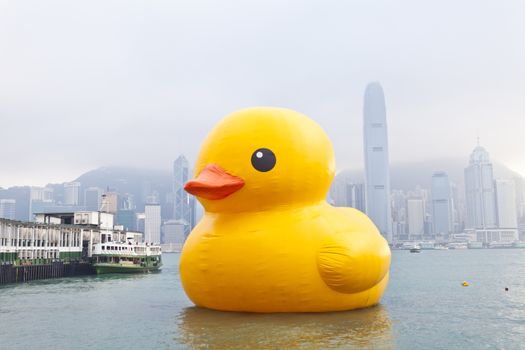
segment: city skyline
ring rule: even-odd
[[[439,242],[464,241],[485,244],[496,242],[504,244],[517,241],[525,234],[525,178],[517,179],[513,176],[495,177],[489,154],[485,148],[481,146],[479,137],[466,166],[461,177],[452,182],[445,168],[436,167],[426,174],[431,180],[427,188],[416,182],[410,183],[409,189],[392,188],[389,154],[389,136],[385,95],[380,82],[370,82],[364,89],[362,126],[364,163],[364,175],[362,180],[338,181],[338,174],[331,185],[327,198],[334,206],[353,207],[366,213],[389,243],[419,240],[434,240]],[[173,162],[168,186],[146,178],[134,180],[134,187],[118,188],[129,181],[121,177],[113,183],[114,189],[104,182],[112,180],[107,169],[97,176],[95,171],[90,173],[98,182],[83,183],[83,177],[61,184],[48,187],[29,187],[29,221],[36,214],[44,211],[59,212],[76,211],[94,207],[100,196],[100,210],[115,214],[115,222],[126,229],[143,231],[146,240],[158,243],[174,243],[182,237],[187,237],[196,224],[201,212],[197,215],[197,200],[184,190],[185,183],[192,178],[190,163],[184,154],[180,154]],[[1,214],[5,217],[26,218],[17,209],[17,200],[0,191],[2,202]],[[101,196],[103,186],[108,188]],[[458,180],[464,183],[458,187]]]

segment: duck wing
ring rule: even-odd
[[[383,237],[376,232],[340,232],[334,234],[323,242],[318,252],[317,261],[318,270],[324,282],[331,288],[336,291],[344,293],[357,293],[368,289],[374,286],[384,278],[388,271],[390,263],[390,250],[386,241]]]

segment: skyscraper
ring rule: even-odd
[[[469,164],[465,169],[464,173],[465,177],[466,203],[467,216],[466,224],[467,228],[479,229],[496,228],[496,207],[494,183],[492,163],[491,164],[488,152],[482,147],[478,145],[473,151],[470,157]]]
[[[350,207],[355,208],[363,212],[366,212],[365,199],[365,187],[363,183],[355,183],[344,178],[340,177],[336,177],[334,180],[330,189],[329,198],[330,203],[335,206],[340,207]]]
[[[82,185],[78,182],[72,182],[68,183],[64,183],[64,204],[67,205],[72,205],[74,206],[79,205],[80,193],[80,185]]]
[[[394,240],[404,240],[408,239],[407,214],[407,197],[403,190],[393,190],[391,194],[392,212],[392,235]]]
[[[161,240],[161,212],[160,205],[156,204],[145,204],[144,233],[144,238],[145,242],[160,244]]]
[[[29,214],[29,220],[33,221],[34,217],[34,213],[41,212],[54,205],[55,203],[53,199],[54,194],[54,190],[49,187],[31,187],[30,191]]]
[[[407,198],[407,213],[409,237],[412,239],[421,239],[424,233],[425,223],[425,206],[423,198]]]
[[[93,211],[98,211],[100,208],[101,201],[101,197],[103,192],[101,188],[95,187],[91,187],[87,189],[86,189],[84,193],[84,204],[86,208],[86,210]]]
[[[366,209],[366,205],[365,194],[364,184],[346,184],[346,195],[348,206],[359,210],[365,213]]]
[[[366,88],[364,99],[364,147],[366,194],[366,212],[382,234],[390,243],[392,239],[391,228],[390,185],[388,145],[386,115],[385,101],[382,87],[378,82],[368,84]]]
[[[0,199],[0,218],[15,220],[16,204],[16,200],[14,199]]]
[[[178,220],[169,220],[163,223],[163,238],[162,243],[167,244],[176,244],[181,249],[186,238],[184,234],[184,230],[186,226],[185,223]]]
[[[123,210],[118,210],[115,217],[116,224],[121,225],[127,230],[131,231],[135,231],[136,230],[136,226],[137,220],[135,212],[133,210],[125,209],[121,209]]]
[[[190,178],[189,164],[186,158],[182,154],[174,161],[173,170],[173,181],[174,203],[174,212],[173,219],[177,220],[181,220],[186,223],[185,234],[187,236],[195,225],[195,201],[194,197],[189,195],[184,189],[184,185]]]
[[[443,234],[447,235],[452,232],[452,209],[450,183],[447,173],[442,171],[436,172],[432,175],[432,187],[431,191],[432,205],[433,231],[434,234]]]
[[[498,228],[517,228],[518,224],[517,219],[516,192],[516,188],[514,180],[509,180],[497,179],[495,182],[497,217]]]
[[[114,192],[110,192],[108,191],[103,194],[101,198],[101,202],[100,211],[109,213],[116,214],[118,210],[118,200],[119,198],[118,193]]]

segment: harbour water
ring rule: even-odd
[[[382,349],[520,349],[525,343],[525,250],[517,249],[495,250],[462,250],[424,251],[419,254],[412,254],[407,251],[393,251],[390,284],[379,306],[359,311],[321,314],[279,314],[269,315],[214,312],[194,307],[183,292],[178,275],[178,254],[164,254],[162,272],[136,275],[107,275],[75,277],[0,286],[0,349],[290,349],[349,349],[353,348]],[[462,287],[462,281],[469,281],[470,287]]]

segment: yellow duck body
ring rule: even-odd
[[[208,136],[201,149],[195,172],[198,177],[187,184],[187,190],[195,194],[205,209],[204,217],[190,234],[183,248],[180,265],[181,279],[186,293],[196,305],[218,310],[260,312],[318,312],[348,310],[370,306],[378,303],[387,285],[390,260],[390,250],[387,243],[367,216],[355,209],[331,207],[324,199],[334,175],[335,163],[331,143],[322,129],[314,122],[301,114],[285,109],[260,107],[239,111],[225,118]]]

